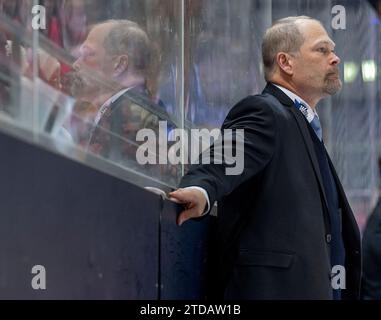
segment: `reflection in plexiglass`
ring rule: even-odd
[[[0,93],[2,114],[15,120],[19,126],[35,131],[49,133],[54,137],[59,151],[66,151],[65,145],[76,145],[92,155],[99,156],[113,163],[144,174],[153,178],[175,186],[181,167],[159,161],[158,141],[151,141],[152,146],[147,152],[154,150],[155,164],[143,164],[137,160],[137,150],[141,144],[137,143],[137,134],[142,129],[151,129],[158,138],[160,121],[167,121],[169,130],[179,125],[180,105],[177,91],[178,57],[178,34],[179,8],[178,1],[87,1],[83,0],[39,1],[45,9],[45,29],[39,30],[40,42],[36,48],[33,36],[33,15],[29,14],[35,1],[11,1],[3,0],[0,7],[4,17],[0,34],[1,48],[1,75],[2,87]],[[30,104],[37,101],[38,107]]]

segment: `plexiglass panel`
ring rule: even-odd
[[[56,141],[56,149],[67,154],[73,145],[81,151],[69,154],[86,162],[83,152],[100,157],[115,164],[144,174],[154,179],[173,185],[178,182],[181,166],[169,164],[159,152],[159,143],[166,141],[168,132],[180,124],[181,107],[179,90],[182,86],[182,77],[179,71],[181,42],[178,35],[181,19],[179,2],[174,0],[164,1],[119,0],[111,1],[64,0],[26,1],[5,1],[1,2],[2,25],[1,33],[2,53],[2,69],[1,108],[4,118],[13,121],[16,125],[33,132],[36,137],[42,133],[51,135]],[[160,121],[165,121],[167,125],[160,130]],[[147,139],[147,129],[152,140]],[[165,137],[159,141],[159,134]]]
[[[264,1],[242,0],[234,2],[227,0],[220,1],[216,0],[205,1],[199,0],[186,0],[186,7],[186,72],[186,90],[185,113],[187,119],[196,125],[202,127],[220,127],[229,109],[237,102],[246,96],[260,91],[264,84],[263,76],[261,74],[261,37],[265,29],[271,25],[271,1]]]

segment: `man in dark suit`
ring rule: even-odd
[[[154,175],[156,178],[166,172],[162,167],[154,166],[140,165],[136,159],[137,150],[139,145],[136,141],[136,135],[140,129],[152,129],[156,134],[159,130],[159,114],[166,114],[163,105],[153,100],[148,84],[152,82],[152,45],[145,31],[134,22],[127,20],[109,20],[96,25],[91,29],[85,41],[80,48],[80,56],[73,65],[75,72],[73,76],[71,85],[73,93],[81,102],[85,101],[94,106],[92,116],[86,122],[91,124],[85,146],[90,152],[137,170]]]
[[[178,216],[179,225],[188,219],[200,217],[209,211],[214,202],[218,201],[217,233],[218,241],[218,269],[221,296],[230,299],[358,299],[361,271],[361,251],[359,230],[341,184],[323,143],[321,127],[315,109],[319,100],[335,93],[341,89],[338,68],[340,61],[334,51],[334,44],[319,21],[306,17],[290,17],[278,21],[266,31],[262,45],[265,78],[268,83],[261,95],[249,96],[233,107],[224,121],[222,129],[244,129],[244,169],[241,175],[225,175],[226,164],[211,163],[193,166],[180,182],[181,188],[169,194],[174,201],[183,203],[186,209]],[[340,273],[344,278],[336,282]]]

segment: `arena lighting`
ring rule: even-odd
[[[353,83],[356,78],[359,72],[359,67],[355,62],[349,61],[348,62],[344,62],[344,82],[347,83]]]
[[[364,60],[362,63],[362,73],[363,81],[366,82],[372,82],[376,80],[377,72],[377,66],[374,60]]]

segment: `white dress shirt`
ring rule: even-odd
[[[302,111],[308,122],[311,123],[315,115],[319,118],[319,117],[315,110],[314,110],[310,107],[308,103],[307,103],[301,98],[300,97],[289,90],[279,85],[275,84],[272,84],[281,90],[284,93],[293,101],[297,100],[298,101],[301,103],[303,103],[306,107],[307,108],[305,113]]]
[[[126,92],[131,89],[129,88],[125,88],[119,91],[103,103],[98,112],[95,118],[94,122],[94,126],[98,125],[99,122],[103,115],[112,103],[113,103]]]

